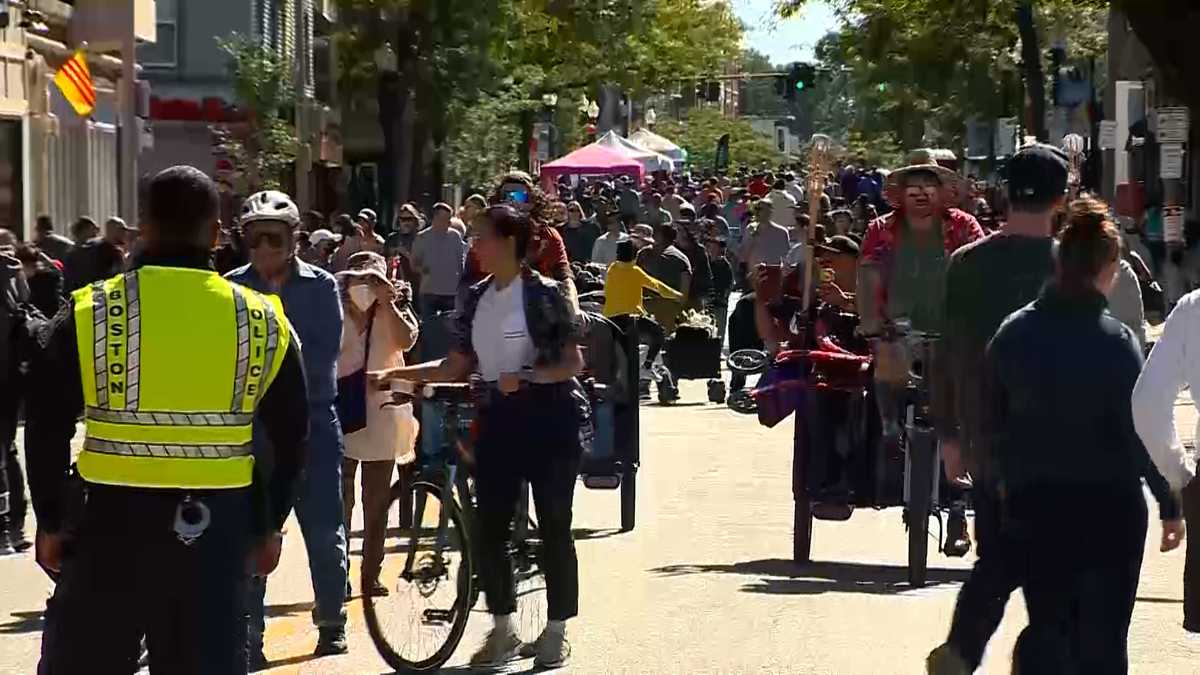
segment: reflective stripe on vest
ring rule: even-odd
[[[77,463],[82,476],[91,482],[142,487],[211,489],[243,487],[251,483],[253,464],[251,450],[253,411],[278,371],[291,336],[277,298],[263,296],[229,282],[210,271],[146,267],[76,291],[76,326],[85,391],[87,436]]]

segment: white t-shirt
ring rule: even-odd
[[[767,199],[772,205],[772,220],[777,223],[787,228],[795,227],[795,209],[797,205],[797,199],[785,191],[779,190],[773,190],[769,195]]]
[[[520,279],[515,279],[502,289],[497,289],[494,281],[479,299],[471,329],[472,343],[478,362],[479,371],[484,380],[495,383],[503,373],[519,373],[524,369],[532,367],[536,357],[535,347],[529,334],[526,320],[523,284]]]

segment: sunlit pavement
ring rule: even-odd
[[[848,523],[816,523],[812,565],[800,569],[791,564],[790,421],[770,431],[753,420],[705,402],[704,382],[683,382],[681,405],[643,408],[643,465],[638,487],[638,526],[632,533],[619,534],[618,494],[578,488],[575,517],[582,587],[580,616],[568,625],[574,660],[560,672],[653,674],[742,673],[898,674],[923,672],[923,655],[944,638],[957,592],[972,559],[950,560],[930,548],[930,585],[910,591],[905,582],[905,535],[899,510],[857,511]],[[310,655],[316,635],[309,618],[311,590],[299,528],[291,524],[281,568],[270,580],[268,599],[267,653],[275,673],[347,674],[388,672],[366,633],[359,599],[350,603],[350,655],[313,660]],[[1158,526],[1152,522],[1130,638],[1131,672],[1151,674],[1200,673],[1200,639],[1181,629],[1182,551],[1166,555],[1157,552]],[[34,673],[39,645],[40,612],[50,585],[28,555],[0,557],[0,673]],[[1019,594],[1014,599],[981,673],[1008,673],[1013,641],[1026,619]],[[447,672],[472,672],[463,666],[490,623],[479,607]],[[1191,437],[1195,416],[1180,407],[1180,432]],[[528,672],[532,662],[516,662],[507,672]],[[361,539],[352,539],[356,569]]]

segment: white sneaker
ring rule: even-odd
[[[489,632],[484,642],[471,658],[470,663],[471,667],[494,667],[502,665],[516,658],[522,646],[522,642],[514,631],[493,627]]]
[[[520,652],[521,656],[527,658],[531,656],[535,658],[535,666],[541,668],[558,668],[565,664],[569,658],[571,651],[570,642],[565,638],[565,634],[544,630],[534,642],[523,645]]]

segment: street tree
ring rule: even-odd
[[[846,0],[838,5],[843,20],[839,30],[818,49],[824,65],[833,70],[846,69],[856,130],[869,134],[891,133],[906,148],[932,143],[961,148],[966,120],[976,116],[987,118],[1020,115],[1026,97],[1030,98],[1029,129],[1045,140],[1046,87],[1051,76],[1047,45],[1065,38],[1072,57],[1084,60],[1104,56],[1104,9],[1099,2],[1072,0],[967,0],[951,4],[930,0]],[[804,0],[783,0],[777,5],[781,17],[791,17],[808,3]]]
[[[577,105],[581,98],[596,99],[601,88],[614,87],[636,98],[677,86],[681,79],[720,71],[739,52],[741,26],[727,3],[694,0],[339,0],[344,25],[338,35],[340,89],[360,96],[367,91],[377,99],[386,155],[381,171],[388,192],[400,200],[440,190],[443,167],[453,181],[472,183],[492,168],[520,161],[539,110],[560,128],[556,145],[565,151],[580,138],[583,119]],[[391,44],[395,53],[394,71],[382,72],[373,57],[384,44]],[[544,110],[542,96],[554,93],[558,102],[553,110]],[[483,156],[467,160],[447,156],[468,149]],[[472,145],[486,129],[487,143]]]
[[[764,162],[773,166],[785,160],[785,156],[778,152],[771,139],[760,134],[746,120],[725,118],[718,109],[701,107],[690,110],[682,121],[660,120],[655,131],[670,138],[688,152],[689,162],[698,169],[714,168],[718,141],[725,134],[730,134],[730,165],[761,166]]]
[[[294,108],[295,100],[291,76],[291,64],[276,52],[265,47],[257,40],[236,34],[219,42],[221,49],[229,56],[235,101],[240,113],[245,116],[245,125],[228,125],[214,128],[220,147],[230,158],[241,177],[239,191],[249,193],[266,189],[282,189],[292,168],[297,149],[295,129],[285,115]]]

